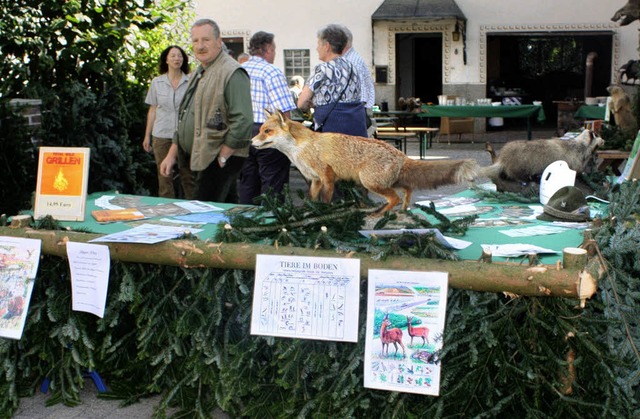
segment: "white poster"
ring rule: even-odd
[[[358,331],[360,259],[285,256],[275,255],[257,255],[251,327],[251,334],[273,336],[312,339],[357,342]]]
[[[41,248],[41,241],[36,239],[9,237],[2,236],[0,240],[0,336],[15,339],[20,339],[23,332],[31,296],[40,258]]]
[[[364,387],[437,396],[440,389],[440,376],[441,366],[436,354],[442,347],[446,311],[448,280],[448,272],[418,272],[383,270],[369,270],[368,281],[367,323],[364,368]]]
[[[105,309],[108,286],[110,267],[110,255],[109,246],[74,242],[67,242],[67,252],[71,274],[72,296],[72,309],[75,311],[82,311],[91,313],[103,319]]]

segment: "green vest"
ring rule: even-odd
[[[251,118],[241,121],[242,125],[246,125],[247,137],[239,139],[229,137],[229,131],[230,123],[239,121],[229,121],[229,111],[225,99],[225,89],[232,74],[237,70],[244,71],[238,62],[222,51],[215,60],[203,71],[202,66],[198,67],[191,79],[190,83],[180,108],[180,118],[177,134],[177,142],[181,149],[191,155],[190,168],[194,171],[201,171],[205,169],[216,159],[221,147],[224,142],[236,150],[234,156],[248,157],[251,127],[253,122]],[[250,106],[247,114],[253,114]]]

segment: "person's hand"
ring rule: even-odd
[[[146,134],[142,144],[143,148],[146,152],[150,152],[152,151],[151,142],[151,136],[148,136]]]
[[[162,162],[161,161],[160,168],[160,173],[162,176],[169,177],[172,175],[172,170],[176,160],[175,156],[168,154]]]
[[[227,145],[223,144],[218,155],[217,160],[220,167],[223,168],[226,164],[228,159],[234,154],[235,150]]]

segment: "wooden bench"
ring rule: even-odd
[[[385,141],[392,141],[395,147],[401,151],[406,154],[406,146],[407,138],[413,137],[414,138],[419,139],[417,133],[414,133],[402,131],[398,131],[393,128],[389,131],[381,131],[382,127],[377,129],[376,138]]]
[[[618,168],[629,158],[630,152],[626,151],[616,150],[600,150],[596,152],[596,157],[601,160],[598,166],[598,171],[606,171],[610,167],[615,175],[619,176],[621,173]]]
[[[426,156],[426,149],[431,147],[434,134],[438,132],[439,128],[425,127],[416,127],[409,126],[405,127],[377,127],[377,137],[380,139],[393,139],[394,135],[397,139],[401,139],[403,149],[401,150],[406,153],[406,141],[410,138],[416,138],[419,142],[419,155],[420,159],[424,159]]]

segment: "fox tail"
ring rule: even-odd
[[[411,190],[424,189],[434,189],[440,186],[472,181],[478,177],[480,169],[476,161],[471,159],[461,160],[413,160],[407,158],[404,163],[400,172],[396,186],[407,188]]]

